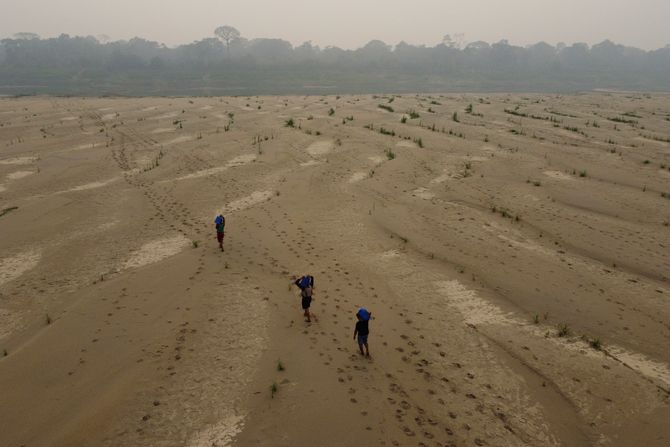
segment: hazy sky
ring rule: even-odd
[[[137,36],[166,43],[171,46],[208,37],[218,25],[229,24],[239,29],[245,38],[278,37],[296,44],[309,40],[321,46],[333,45],[345,48],[356,48],[373,39],[380,39],[392,45],[400,41],[431,46],[440,42],[444,34],[464,33],[466,41],[484,40],[492,43],[506,37],[512,44],[523,45],[543,41],[553,44],[560,42],[585,42],[592,44],[606,39],[646,49],[660,48],[670,43],[670,0],[341,0],[48,0],[0,0],[0,37],[8,37],[17,32],[28,31],[49,37],[65,33],[72,35],[93,35],[106,34],[115,39],[126,39]]]

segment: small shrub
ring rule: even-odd
[[[466,107],[466,110],[465,108],[466,113],[471,114],[473,113],[473,106],[474,105],[470,104]]]
[[[285,368],[281,360],[278,360],[277,367],[277,371],[281,371],[280,372],[285,370]]]
[[[539,325],[539,315],[537,314],[534,316],[533,323],[537,325],[538,323]]]
[[[601,339],[595,338],[589,340],[589,345],[594,349],[600,351],[602,348],[602,344],[600,340]]]
[[[52,322],[52,320],[49,314],[46,314],[46,316],[45,320],[47,325],[50,325]]]
[[[328,112],[328,115],[331,116],[335,114],[335,110],[332,108],[330,108]]]
[[[295,128],[295,122],[293,118],[289,118],[285,123],[285,127]]]
[[[382,104],[379,104],[378,107],[389,112],[393,113],[394,111],[394,109],[390,106]]]
[[[273,382],[270,388],[271,392],[271,398],[274,398],[275,395],[278,391],[278,386],[276,382]]]
[[[408,114],[410,119],[415,119],[420,118],[420,114],[418,113],[414,110],[409,110],[407,114]]]
[[[587,172],[586,170],[582,170],[581,172],[580,170],[579,176],[582,177],[587,177]]]
[[[458,123],[459,121],[460,123],[457,112],[454,112],[452,115],[452,119],[453,121]]]
[[[392,149],[386,149],[385,152],[386,156],[388,160],[392,160],[396,158],[396,156],[395,151],[394,153]]]
[[[407,121],[407,117],[403,115],[401,118],[400,122],[403,124],[405,124]]]
[[[571,331],[568,325],[564,323],[562,323],[558,325],[558,334],[557,332],[558,337],[566,337],[570,335]]]
[[[193,243],[192,244],[193,248],[198,248],[199,244],[199,241],[195,240],[191,242]]]

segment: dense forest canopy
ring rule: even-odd
[[[547,91],[566,92],[595,89],[645,90],[670,91],[670,45],[650,52],[605,41],[591,47],[582,43],[552,46],[543,42],[525,47],[511,45],[505,40],[491,44],[481,41],[464,44],[461,39],[446,36],[443,42],[433,47],[417,46],[401,42],[394,47],[376,39],[356,50],[346,50],[335,47],[320,48],[308,42],[297,46],[280,39],[246,39],[233,27],[223,26],[216,29],[213,37],[173,48],[140,38],[111,42],[105,37],[74,37],[64,34],[56,38],[43,39],[32,33],[22,33],[0,41],[0,94],[9,95],[35,94],[83,95],[210,95],[295,94],[461,91]]]

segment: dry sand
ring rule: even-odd
[[[4,446],[537,446],[670,446],[670,150],[670,95],[600,93],[573,95],[434,95],[309,97],[92,99],[28,98],[0,100],[0,443]],[[303,323],[297,290],[289,285],[291,275],[309,272],[317,278],[312,309],[320,321]],[[361,358],[352,335],[358,306],[372,309],[370,344],[372,359]],[[222,210],[227,217],[226,252],[219,252],[213,229],[213,216]],[[401,124],[399,114],[415,109],[421,116]],[[284,127],[291,116],[299,127]]]

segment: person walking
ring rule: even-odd
[[[358,343],[361,355],[369,358],[370,356],[369,348],[368,344],[369,326],[369,321],[371,317],[371,312],[370,312],[364,308],[360,308],[356,315],[357,319],[357,323],[356,323],[353,337]]]
[[[219,245],[221,252],[225,251],[223,245],[224,238],[225,222],[225,217],[220,213],[215,219],[215,224],[217,236],[216,235]]]

